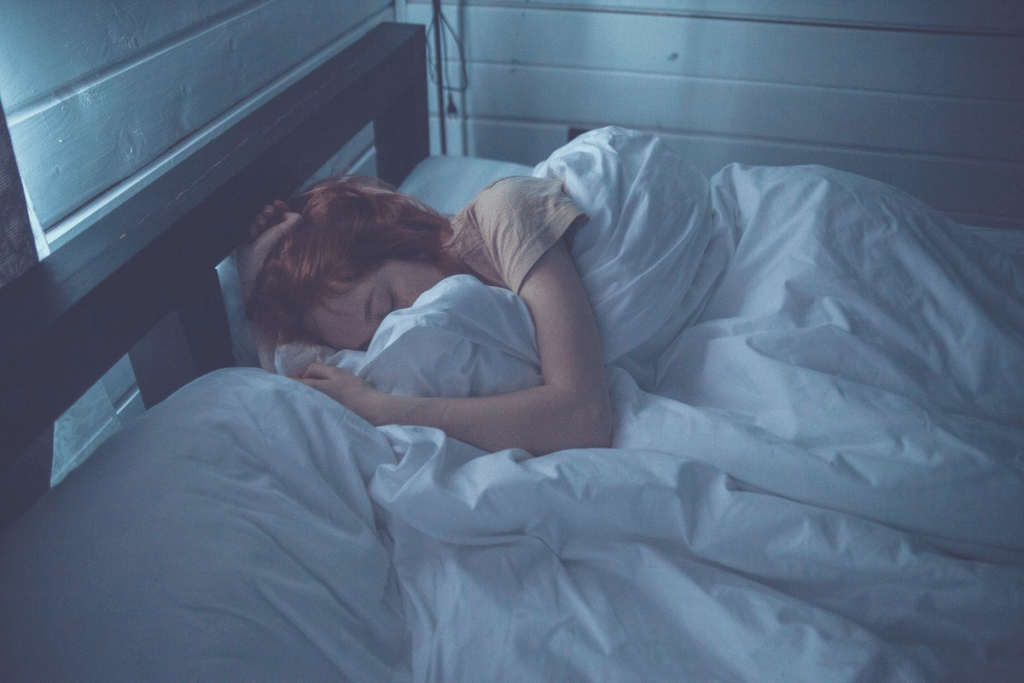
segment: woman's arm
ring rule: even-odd
[[[277,200],[273,204],[265,206],[249,227],[249,240],[236,249],[235,256],[243,297],[247,300],[254,282],[271,250],[290,229],[301,221],[301,216],[290,211],[283,201]],[[254,334],[259,360],[262,368],[270,372],[275,372],[275,352],[278,339],[278,331],[264,328],[253,322]]]
[[[474,398],[424,398],[396,396],[376,391],[349,372],[315,363],[300,381],[325,393],[374,424],[406,424],[438,427],[450,436],[489,451],[520,447],[537,456],[561,449],[583,447],[608,447],[611,439],[611,409],[601,352],[600,340],[590,303],[564,242],[559,240],[533,265],[519,289],[534,321],[543,380],[542,386],[503,395]]]

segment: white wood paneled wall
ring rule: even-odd
[[[6,2],[0,15],[0,97],[10,124],[13,145],[38,224],[51,229],[48,240],[64,242],[127,193],[189,152],[191,144],[237,117],[361,35],[378,21],[395,19],[392,0],[194,0],[49,0],[48,2]]]
[[[449,148],[480,156],[534,163],[565,142],[569,127],[588,128],[611,124],[657,131],[709,175],[728,162],[777,165],[820,163],[887,181],[970,224],[1024,228],[1024,5],[993,0],[970,3],[933,0],[791,0],[785,3],[759,0],[466,0],[444,6],[445,14],[464,41],[469,88],[458,102],[459,118],[449,120]],[[409,20],[430,23],[430,4],[425,0],[408,0],[404,10]]]

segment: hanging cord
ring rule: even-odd
[[[444,96],[442,42],[442,26],[441,17],[443,17],[440,0],[432,0],[432,23],[434,31],[436,70],[436,81],[438,104],[438,115],[440,130],[440,148],[442,156],[447,154],[445,113],[444,108]]]
[[[437,100],[440,135],[440,147],[442,155],[447,153],[446,132],[446,116],[456,116],[458,112],[452,93],[460,93],[466,90],[468,78],[462,43],[451,24],[444,15],[441,6],[441,0],[432,0],[432,21],[427,30],[428,36],[433,36],[433,61],[432,68],[428,68],[428,72],[437,89]],[[448,42],[446,33],[456,46],[459,71],[457,79],[447,78],[449,82],[455,80],[457,85],[446,85],[446,66],[449,62],[448,55]],[[430,62],[431,51],[428,47],[428,62]],[[445,97],[447,93],[447,106],[445,106]]]

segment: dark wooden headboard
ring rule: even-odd
[[[215,266],[235,248],[252,216],[271,199],[289,196],[353,136],[373,121],[378,176],[397,185],[429,151],[424,27],[386,22],[373,28],[358,41],[223,132],[64,247],[0,290],[0,525],[39,496],[49,483],[49,453],[33,454],[29,447],[66,409],[159,322],[177,312],[185,346],[199,374],[234,364],[226,315]]]

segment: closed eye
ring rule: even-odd
[[[375,299],[378,295],[378,291],[375,287],[367,298],[364,311],[364,318],[367,324],[371,329],[370,336],[364,343],[359,346],[357,350],[366,352],[382,320],[396,308],[394,293],[389,291],[379,295],[387,297],[386,303],[382,306],[374,306]]]
[[[366,299],[364,314],[365,322],[369,324],[373,322],[373,301],[376,294],[376,288],[372,288]]]
[[[372,325],[379,324],[390,312],[394,311],[396,306],[393,292],[386,290],[380,290],[374,289],[368,297],[364,314],[366,322]]]

